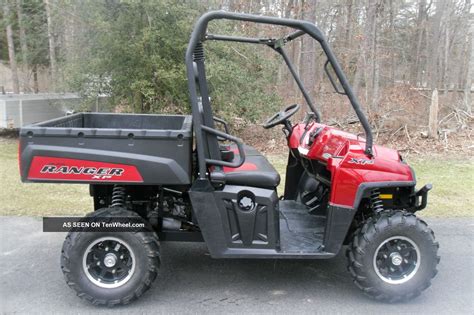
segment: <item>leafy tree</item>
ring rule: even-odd
[[[66,63],[64,72],[67,76],[68,88],[80,91],[85,95],[110,94],[116,104],[131,105],[127,108],[135,111],[150,112],[168,111],[185,112],[189,111],[187,85],[184,61],[186,47],[195,21],[206,9],[198,2],[194,1],[151,1],[128,1],[84,2],[76,11],[75,15],[81,18],[81,26],[85,29],[77,42],[77,55]],[[208,62],[211,96],[219,115],[226,117],[233,116],[243,116],[255,121],[259,113],[279,102],[276,93],[265,94],[271,75],[275,73],[276,66],[270,66],[270,73],[263,73],[263,65],[268,62],[262,58],[255,49],[244,48],[240,54],[226,45],[214,44],[209,46]]]

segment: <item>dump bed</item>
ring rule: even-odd
[[[20,144],[19,151],[20,169],[22,181],[29,182],[127,183],[167,185],[182,185],[191,183],[192,151],[192,118],[187,115],[161,115],[94,113],[78,113],[73,115],[23,127],[20,131]]]

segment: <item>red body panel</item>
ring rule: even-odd
[[[29,180],[50,180],[73,181],[81,181],[88,182],[92,181],[101,182],[143,182],[142,176],[138,171],[135,166],[121,164],[100,162],[95,161],[74,159],[40,156],[34,156],[29,170],[28,177]]]
[[[305,124],[298,124],[293,127],[292,132],[289,139],[288,144],[291,150],[292,149],[296,149],[298,148],[300,139],[304,132],[305,126]]]
[[[300,143],[300,139],[304,130],[304,124],[300,124],[295,127],[289,141],[290,148],[295,148],[296,143],[301,157],[311,160],[316,160],[324,164],[331,174],[331,190],[330,203],[340,206],[353,207],[358,189],[361,183],[376,182],[414,182],[414,177],[410,167],[402,162],[397,151],[375,145],[373,147],[374,156],[370,158],[364,152],[366,140],[353,134],[347,133],[325,125],[313,123]],[[308,145],[310,133],[322,127],[322,129],[312,144]]]

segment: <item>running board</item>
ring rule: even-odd
[[[330,252],[323,246],[325,234],[326,217],[309,214],[305,205],[299,202],[287,200],[278,200],[275,190],[228,185],[221,191],[215,191],[209,181],[201,180],[194,183],[189,193],[194,213],[201,229],[202,236],[206,243],[211,257],[216,258],[304,259],[321,259],[334,257],[336,251]],[[252,196],[253,210],[242,209],[237,201],[242,192]]]
[[[335,257],[334,253],[325,252],[323,244],[326,221],[326,217],[309,214],[306,206],[298,202],[290,200],[279,200],[279,227],[280,231],[279,246],[275,249],[239,248],[228,248],[220,258],[253,258],[276,259],[325,259]]]

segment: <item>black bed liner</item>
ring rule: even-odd
[[[111,113],[78,113],[72,115],[58,118],[39,123],[26,126],[21,128],[20,135],[25,136],[33,134],[45,136],[89,136],[96,137],[100,136],[111,137],[119,137],[123,136],[128,137],[132,135],[135,137],[160,137],[164,138],[173,137],[192,138],[192,120],[190,115],[125,114]]]
[[[23,127],[20,131],[20,146],[19,150],[22,181],[34,181],[63,182],[59,179],[41,180],[29,178],[28,173],[34,157],[36,156],[69,159],[73,159],[129,165],[136,167],[143,178],[142,184],[158,184],[177,185],[190,184],[192,173],[192,118],[188,115],[160,115],[138,114],[94,113],[79,113]],[[77,181],[83,183],[88,181]]]

